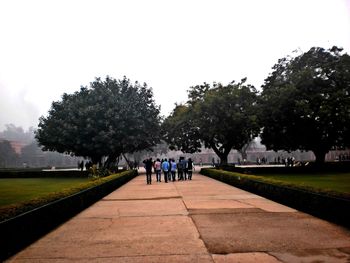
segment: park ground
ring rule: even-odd
[[[153,179],[152,185],[146,185],[145,175],[141,175],[110,194],[11,258],[8,262],[177,262],[324,262],[350,262],[350,231],[347,229],[271,201],[204,176],[195,173],[193,180],[167,183],[158,183]]]
[[[87,182],[88,182],[88,178],[0,178],[0,208],[4,206],[10,205],[14,205],[20,203],[47,196],[55,192],[59,192],[63,190],[70,189],[78,187]]]

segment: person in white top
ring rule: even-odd
[[[154,164],[154,168],[156,173],[156,178],[157,182],[161,182],[161,163],[159,159],[158,158]]]

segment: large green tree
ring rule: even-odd
[[[125,76],[121,81],[106,76],[105,80],[97,78],[94,82],[90,83],[90,87],[82,87],[79,91],[72,94],[63,94],[61,101],[53,102],[47,117],[41,117],[38,130],[36,132],[36,138],[44,150],[55,151],[62,153],[68,153],[72,155],[88,157],[95,163],[100,162],[102,157],[107,156],[108,158],[107,164],[113,161],[122,154],[131,153],[152,147],[158,143],[160,138],[159,133],[160,120],[159,113],[159,107],[155,105],[152,90],[145,85],[140,85],[137,81],[133,84]]]
[[[276,150],[282,149],[287,150],[310,150],[314,152],[317,163],[323,163],[327,152],[334,147],[350,147],[350,57],[339,48],[335,47],[328,50],[322,48],[314,47],[307,52],[295,57],[287,57],[279,60],[277,64],[273,67],[273,71],[264,83],[260,102],[261,122],[263,127],[262,138],[262,143],[271,149]]]
[[[198,85],[190,88],[189,93],[189,100],[187,104],[183,105],[177,105],[172,113],[164,122],[163,126],[166,141],[175,149],[178,149],[184,152],[194,152],[199,151],[202,144],[206,147],[213,149],[220,159],[221,164],[226,164],[228,155],[231,149],[240,149],[254,137],[258,134],[259,130],[256,113],[257,93],[255,87],[245,84],[245,79],[238,83],[232,82],[226,86],[219,83]]]

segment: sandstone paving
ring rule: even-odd
[[[123,186],[116,191],[113,192],[105,197],[104,196],[104,200],[109,199],[116,200],[120,200],[118,199],[124,200],[155,199],[178,198],[180,198],[178,192],[173,183],[156,182],[154,179],[151,185],[145,185],[145,181],[142,175]]]
[[[147,200],[114,200],[112,201],[109,199],[99,202],[94,206],[89,208],[79,216],[85,218],[90,217],[113,218],[117,217],[130,216],[141,216],[182,215],[187,215],[188,212],[181,198],[172,198],[174,199],[160,200],[162,199],[151,200],[145,199]]]
[[[259,199],[255,198],[248,198],[239,201],[245,204],[251,205],[257,208],[270,212],[297,212],[297,210],[291,208],[280,204],[270,200],[263,198]]]
[[[185,263],[200,263],[213,262],[212,257],[208,254],[191,254],[189,255],[156,255],[134,256],[125,256],[127,257],[121,256],[111,257],[87,258],[80,257],[69,258],[65,257],[45,259],[35,258],[37,259],[24,258],[20,258],[16,259],[16,262],[27,263],[35,262],[38,263],[44,263],[48,262],[52,263],[71,262],[86,263],[84,262],[94,263],[98,263],[102,262],[107,263],[142,263],[146,262],[159,263],[180,263],[178,262]]]
[[[350,238],[349,231],[308,215],[301,213],[269,213],[265,212],[251,213],[243,213],[217,214],[203,214],[191,215],[209,251],[216,254],[224,254],[236,252],[279,251],[283,251],[301,249],[321,249],[350,247]]]
[[[221,255],[219,254],[213,254],[212,256],[215,263],[228,263],[235,262],[254,263],[279,263],[283,262],[272,256],[266,253],[260,252],[254,252],[252,253],[238,253]]]
[[[9,262],[171,262],[285,262],[349,262],[350,252],[350,234],[349,230],[250,193],[195,173],[192,181],[156,182],[154,175],[152,185],[147,185],[144,174],[139,176],[110,194],[11,258]]]
[[[92,258],[119,257],[153,255],[169,255],[207,254],[207,251],[199,237],[198,233],[190,218],[183,216],[169,216],[167,217],[126,217],[115,219],[80,219],[69,222],[35,243],[23,252],[23,257],[32,258],[45,258],[47,259],[65,257],[73,259],[76,257],[81,258]]]
[[[350,262],[350,249],[345,249],[339,248],[341,249],[310,249],[294,250],[283,252],[271,252],[271,256],[272,255],[278,258],[284,262],[325,262],[329,263],[334,262],[342,262],[346,263]]]
[[[186,205],[187,209],[228,209],[247,208],[254,208],[254,206],[240,202],[232,200],[184,200],[184,201]]]

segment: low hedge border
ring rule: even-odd
[[[137,170],[132,170],[116,174],[96,180],[87,184],[84,190],[80,189],[80,191],[61,198],[10,219],[0,222],[0,261],[5,259],[13,255],[45,234],[105,196],[137,176]]]
[[[271,182],[267,182],[250,175],[242,174],[210,168],[208,169],[201,169],[200,173],[207,176],[228,184],[248,191],[296,209],[350,228],[350,199],[346,198],[337,197],[330,195],[318,193],[306,189],[302,189],[282,184],[281,185]]]

